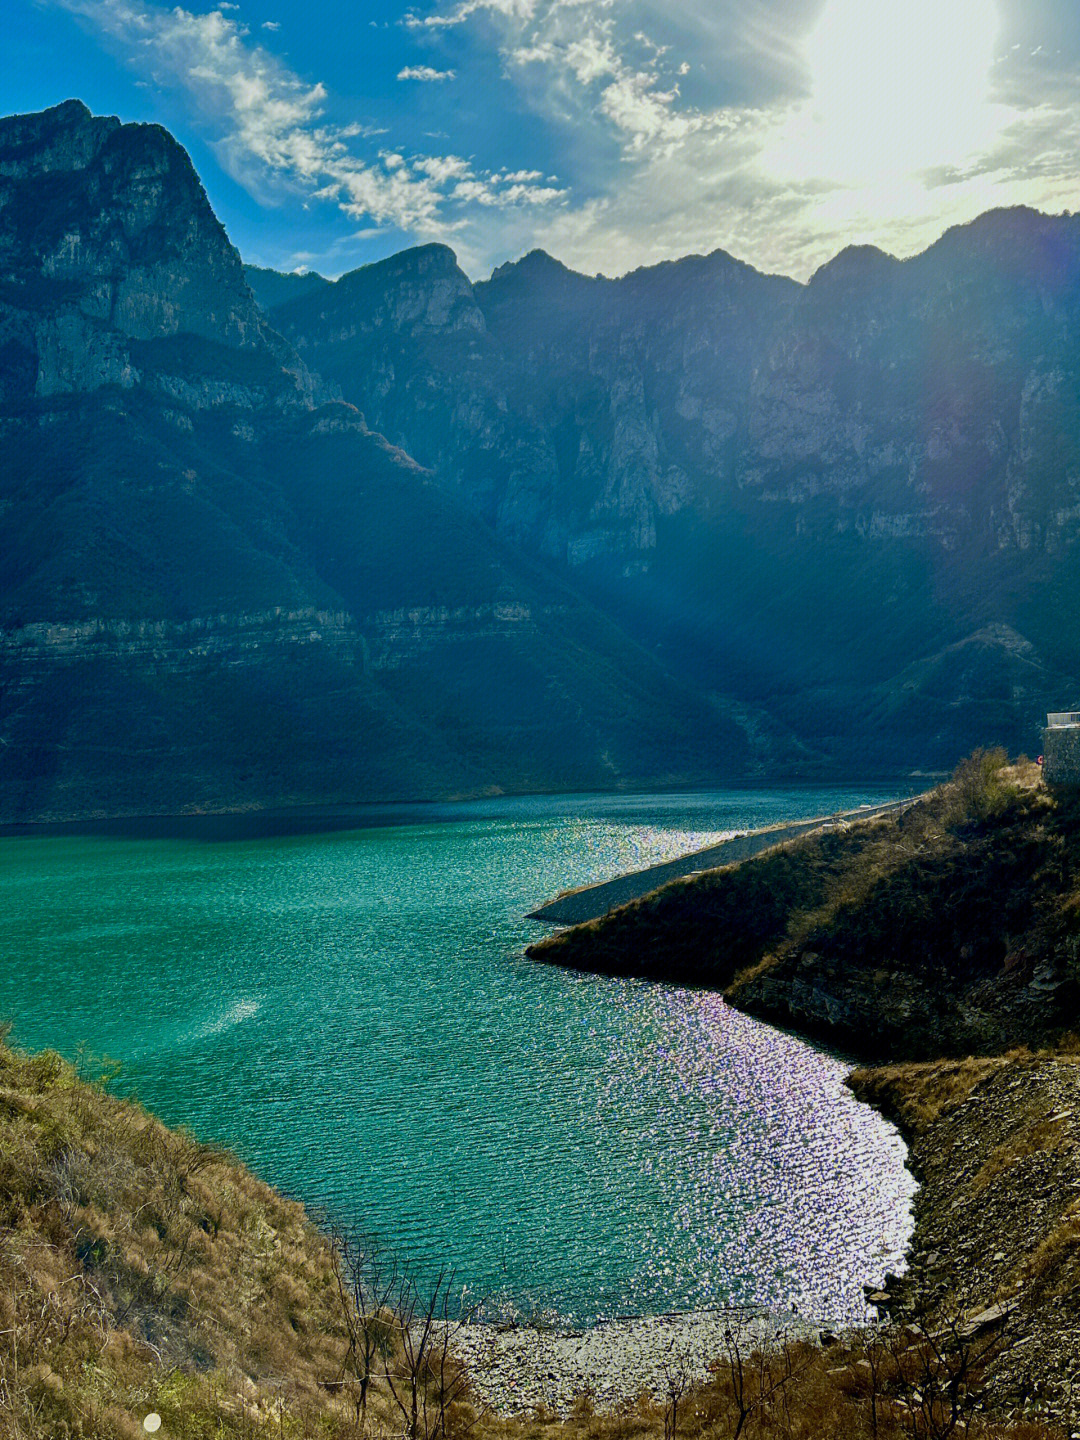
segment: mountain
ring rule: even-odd
[[[539,250],[472,285],[444,246],[422,246],[271,306],[271,318],[308,364],[515,547],[563,567],[619,625],[631,628],[695,690],[726,696],[838,767],[948,766],[976,742],[1034,751],[1043,710],[1080,690],[1080,549],[1080,218],[1017,210],[990,212],[905,262],[867,245],[845,250],[804,284],[761,274],[720,251],[639,270],[618,280],[577,275]]]
[[[40,114],[0,120],[0,648],[0,820],[272,806],[687,780],[737,771],[746,761],[744,737],[567,581],[512,549],[415,459],[370,429],[361,413],[308,371],[293,345],[267,323],[185,152],[162,128],[96,117],[75,100]]]
[[[284,273],[248,264],[243,267],[245,278],[256,302],[263,311],[268,311],[287,301],[327,287],[332,283],[314,271]]]
[[[943,768],[978,741],[1035,752],[1043,710],[1071,705],[1080,675],[1080,217],[993,211],[904,262],[866,246],[845,250],[805,284],[762,274],[718,250],[610,279],[580,275],[538,250],[473,285],[446,246],[425,244],[332,281],[241,266],[186,155],[165,130],[96,117],[75,101],[0,123],[0,819],[257,807],[564,788],[711,782],[743,775],[848,775]]]

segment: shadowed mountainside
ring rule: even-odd
[[[444,245],[423,245],[288,298],[260,272],[251,275],[258,296],[307,362],[498,531],[532,553],[563,563],[618,622],[629,624],[696,688],[735,698],[765,754],[782,734],[803,743],[803,764],[824,756],[848,766],[948,767],[976,742],[1033,750],[1044,698],[1080,683],[1080,639],[1062,620],[1080,601],[1080,218],[1019,210],[990,212],[903,263],[868,246],[846,249],[805,284],[761,274],[720,251],[642,269],[617,280],[577,275],[539,250],[472,285]]]
[[[250,269],[271,329],[184,153],[162,129],[96,118],[77,102],[0,122],[0,561],[0,820],[184,809],[222,809],[544,789],[711,783],[742,775],[846,775],[950,766],[973,737],[1034,751],[1041,711],[1067,703],[1080,675],[1078,548],[1080,221],[1021,210],[988,214],[905,263],[865,248],[846,251],[803,287],[714,252],[607,280],[576,275],[539,251],[472,286],[444,246],[426,245],[331,281]]]
[[[290,344],[266,324],[185,152],[163,129],[95,117],[74,100],[45,113],[0,121],[0,565],[0,820],[428,797],[506,789],[607,788],[628,783],[677,783],[738,771],[746,756],[743,737],[569,584],[509,548],[489,527],[310,375]]]

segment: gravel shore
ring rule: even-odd
[[[511,1414],[532,1412],[540,1405],[560,1416],[569,1413],[578,1397],[587,1393],[597,1411],[610,1411],[633,1402],[644,1392],[658,1398],[666,1393],[673,1375],[693,1381],[706,1379],[709,1363],[724,1352],[727,1334],[735,1335],[741,1348],[772,1340],[819,1334],[818,1330],[796,1315],[766,1316],[731,1309],[614,1320],[577,1332],[530,1327],[467,1323],[454,1333],[453,1350],[467,1366],[475,1393],[482,1402],[497,1412]]]

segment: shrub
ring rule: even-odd
[[[1015,793],[1015,787],[1009,783],[1004,773],[1009,763],[1006,751],[1000,747],[988,750],[977,749],[957,766],[952,778],[944,809],[943,820],[950,829],[971,821],[984,821],[995,818],[1002,813]]]

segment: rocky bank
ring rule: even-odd
[[[841,1051],[871,1062],[999,1053],[1013,1044],[1047,1044],[1076,1026],[1080,950],[1080,811],[1073,796],[1048,792],[1034,764],[1009,767],[1001,755],[979,754],[963,764],[954,779],[890,816],[842,825],[789,841],[748,860],[675,882],[588,925],[569,928],[529,947],[534,960],[626,975],[638,975],[722,989],[731,1004],[780,1025],[821,1038]]]
[[[1005,1414],[1051,1417],[1073,1430],[1080,1426],[1080,1054],[1012,1053],[1006,1057],[858,1070],[851,1081],[856,1093],[895,1120],[909,1142],[912,1167],[921,1183],[915,1202],[916,1224],[907,1272],[875,1297],[883,1314],[901,1322],[918,1322],[947,1308],[971,1336],[994,1337],[997,1347],[988,1387],[988,1403]]]
[[[909,1144],[911,1168],[920,1182],[909,1268],[869,1298],[895,1324],[961,1338],[988,1353],[986,1405],[1000,1415],[1080,1428],[1080,1070],[1076,968],[1080,881],[1080,820],[1074,795],[1046,790],[1035,765],[1008,766],[1003,754],[976,753],[953,779],[892,817],[851,824],[845,832],[798,838],[762,856],[669,885],[654,895],[531,947],[536,960],[722,987],[730,1003],[856,1054],[867,1064],[850,1081],[856,1093],[897,1123]]]

